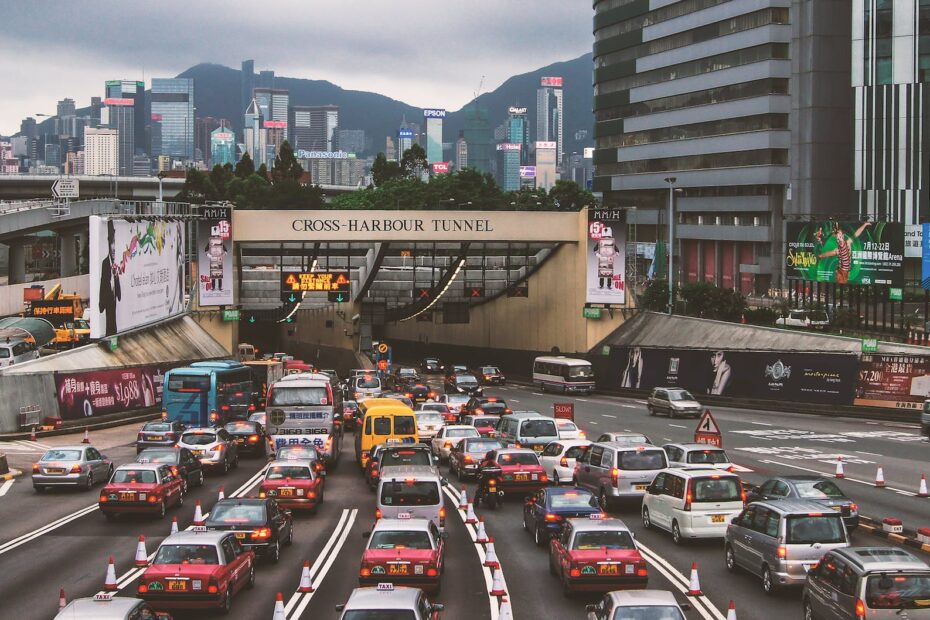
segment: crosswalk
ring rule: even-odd
[[[17,440],[15,441],[0,441],[0,453],[42,453],[53,447],[42,443],[25,440]]]

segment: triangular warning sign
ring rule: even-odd
[[[709,409],[706,409],[700,419],[696,431],[698,433],[716,434],[719,435],[720,431],[716,421],[712,415]]]
[[[297,284],[297,280],[294,276],[293,274],[289,275],[285,281],[287,285],[293,286]]]
[[[344,275],[340,273],[336,280],[335,284],[338,285],[344,285],[349,284],[349,280],[345,278],[345,276]]]

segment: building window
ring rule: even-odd
[[[750,116],[718,120],[686,125],[661,128],[619,135],[605,136],[597,139],[597,148],[610,148],[624,146],[632,146],[678,140],[682,140],[749,132],[788,128],[788,114],[762,114]]]
[[[625,21],[595,31],[595,41],[613,37],[630,32],[640,30],[645,27],[731,1],[729,0],[684,0],[675,4],[661,8]]]
[[[695,170],[765,165],[788,165],[788,152],[784,149],[761,149],[755,150],[661,158],[598,165],[596,169],[596,175],[618,175],[652,173],[685,170]]]
[[[636,2],[638,0],[604,0],[595,5],[595,14],[598,14],[617,8]]]

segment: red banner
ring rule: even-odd
[[[55,374],[56,390],[60,414],[63,419],[79,419],[106,414],[152,407],[161,404],[164,376],[164,371],[156,366]]]
[[[920,410],[925,399],[930,398],[930,357],[922,356],[873,355],[862,355],[859,366],[859,373],[854,404],[875,407]]]
[[[574,403],[554,403],[553,406],[554,414],[554,418],[559,419],[566,419],[574,421]]]

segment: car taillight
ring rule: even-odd
[[[377,467],[376,466],[372,466],[370,469],[370,473],[372,477],[374,477],[378,475],[379,471]]]
[[[74,474],[75,473],[80,473],[82,470],[81,465],[77,464],[74,464],[70,469],[70,473]]]
[[[361,577],[369,577],[371,573],[370,569],[368,567],[364,566],[360,569],[359,573]]]
[[[376,520],[378,520],[382,518],[382,512],[380,508],[377,508],[375,512],[375,516]]]
[[[552,513],[547,513],[545,516],[545,520],[551,523],[558,522],[562,520],[562,517],[556,514]]]
[[[640,577],[648,577],[648,571],[645,561],[638,563],[636,574]]]
[[[441,507],[439,512],[440,526],[444,528],[446,516],[446,511],[445,506]]]
[[[865,618],[865,605],[862,599],[857,599],[855,606],[855,615],[857,619]]]
[[[443,447],[446,448],[451,448],[452,446],[452,442],[448,441],[446,441]]]
[[[435,577],[439,574],[436,568],[431,566],[427,570],[427,576],[430,577]]]
[[[148,592],[148,585],[144,582],[140,582],[138,586],[137,591],[139,594],[144,594]]]
[[[159,501],[159,497],[157,495],[153,494],[149,494],[146,499],[148,503],[156,503]]]
[[[747,495],[746,490],[742,483],[742,481],[740,481],[740,491],[742,503],[744,508],[746,507],[747,503]]]
[[[850,503],[849,507],[850,511],[857,511],[858,509],[858,505],[855,503]]]
[[[170,469],[172,474],[176,476],[179,475],[179,471],[177,467],[172,465]]]
[[[474,460],[472,456],[465,454],[467,455],[464,455],[463,459],[465,463],[473,463]]]
[[[474,414],[478,414],[479,415],[484,413],[482,408],[477,408],[474,410]]]
[[[32,472],[35,473],[39,473],[40,469],[39,465],[36,463],[35,462],[32,466]]]
[[[487,483],[489,487],[496,487],[497,483],[497,479],[495,478],[490,478]]]
[[[317,497],[317,493],[314,491],[309,491],[308,496],[310,499],[314,499]]]
[[[230,410],[230,406],[228,405],[222,405],[221,408],[221,410],[225,412]]]
[[[611,473],[611,483],[614,487],[618,486],[620,476],[620,472],[618,468],[612,468]]]
[[[108,501],[108,499],[106,495],[102,494],[99,497],[99,501],[100,503],[104,503]]]
[[[567,467],[568,465],[568,461],[567,457],[562,456],[560,460],[560,466],[563,467]]]
[[[257,435],[251,435],[248,437],[248,441],[251,443],[257,443],[259,439],[259,436]]]
[[[776,554],[779,559],[785,559],[787,556],[787,548],[784,546],[779,546],[776,551]]]
[[[685,503],[683,509],[685,511],[691,511],[692,507],[693,496],[692,487],[692,480],[689,480],[687,484],[685,499]]]
[[[210,594],[217,594],[219,590],[218,585],[215,581],[211,579],[211,581],[208,586],[207,591]]]
[[[250,413],[256,411],[256,407],[255,407],[254,403],[249,405],[248,410]]]
[[[253,530],[251,535],[253,539],[265,539],[270,538],[271,534],[270,528],[264,527],[262,528],[258,528]]]
[[[214,449],[215,452],[223,452],[225,448],[225,444],[218,444]]]
[[[514,443],[514,446],[517,448],[522,448],[522,444],[518,441]]]
[[[219,416],[217,412],[218,411],[213,410],[210,414],[210,420],[214,422],[219,420]]]
[[[570,569],[570,576],[573,577],[580,577],[581,573],[579,568],[573,565]]]

